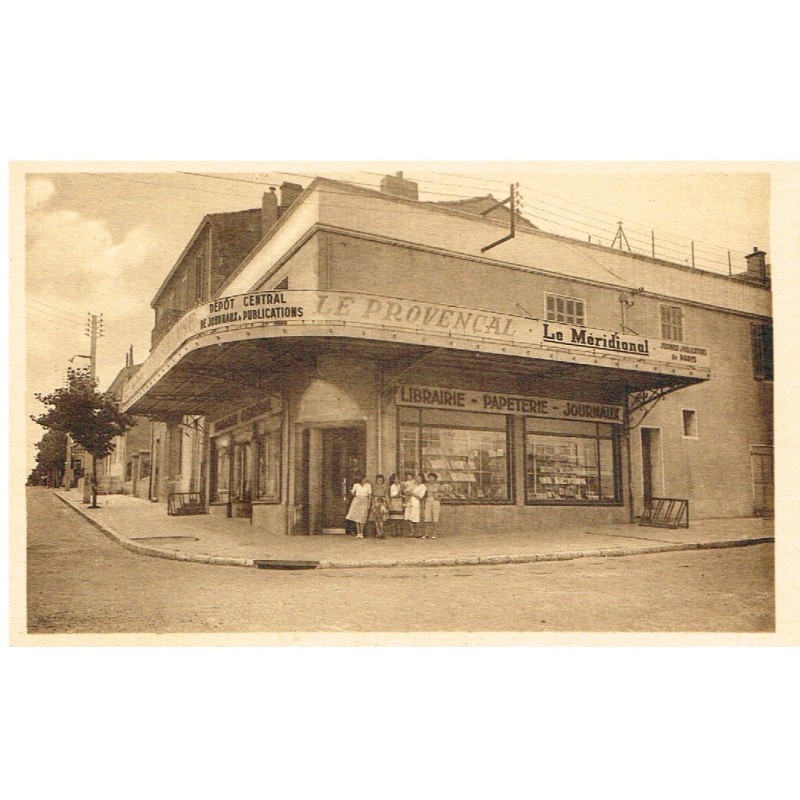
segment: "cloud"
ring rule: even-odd
[[[141,276],[148,274],[142,267],[155,254],[156,242],[146,226],[135,228],[127,232],[121,241],[115,242],[110,229],[104,221],[87,219],[71,209],[29,215],[27,229],[27,258],[26,281],[29,291],[43,290],[76,301],[98,301],[104,304],[110,300],[119,301],[120,288],[131,290],[141,285]]]
[[[53,184],[49,180],[37,179],[28,184],[26,227],[26,262],[25,279],[27,296],[26,387],[26,413],[38,413],[43,409],[33,398],[33,392],[48,392],[61,384],[70,356],[89,352],[89,341],[84,332],[87,313],[103,314],[103,338],[99,340],[97,370],[101,390],[105,389],[123,365],[128,347],[133,344],[138,362],[146,358],[153,318],[149,304],[163,276],[163,254],[166,247],[154,225],[148,224],[131,227],[116,239],[109,224],[101,219],[91,219],[71,209],[59,208]],[[29,445],[40,438],[43,429],[28,423]]]

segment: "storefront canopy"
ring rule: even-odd
[[[274,387],[277,374],[289,376],[294,368],[321,353],[335,352],[387,362],[389,381],[424,358],[433,366],[500,371],[535,380],[561,378],[606,387],[612,394],[686,386],[710,378],[710,355],[705,347],[571,325],[490,311],[366,294],[299,290],[263,292],[221,298],[188,311],[158,344],[140,370],[125,387],[121,406],[128,412],[153,415],[203,414],[209,405],[238,394],[245,400]]]

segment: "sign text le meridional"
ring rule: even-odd
[[[624,422],[624,406],[550,398],[470,391],[446,388],[405,385],[396,388],[396,404],[400,405],[445,410],[458,410],[488,413],[513,414],[578,421],[590,421],[620,424]]]
[[[658,341],[639,336],[555,322],[517,317],[505,314],[369,295],[355,295],[339,292],[271,291],[224,297],[208,303],[198,319],[200,330],[241,323],[285,324],[290,321],[311,323],[332,320],[344,320],[356,323],[374,323],[418,331],[445,332],[451,336],[466,335],[519,343],[525,343],[557,349],[590,351],[594,353],[664,362],[681,362],[699,367],[708,367],[708,351],[704,348]]]

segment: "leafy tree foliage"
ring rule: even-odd
[[[96,462],[114,451],[113,437],[122,435],[135,424],[133,416],[119,411],[117,397],[97,391],[96,382],[87,371],[69,369],[67,377],[67,385],[45,395],[38,393],[34,396],[47,407],[45,413],[31,417],[35,422],[48,430],[70,435],[72,439],[92,456],[92,504],[96,507]]]
[[[32,485],[49,485],[54,487],[59,485],[63,476],[66,456],[66,434],[60,431],[47,430],[35,446],[37,450],[36,457],[36,466],[29,476],[28,483]]]

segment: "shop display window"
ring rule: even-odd
[[[230,498],[230,479],[231,465],[230,448],[227,446],[215,446],[213,455],[212,466],[212,485],[211,502],[229,502]]]
[[[249,502],[256,500],[271,502],[280,502],[281,486],[280,482],[281,460],[281,416],[273,415],[256,420],[212,440],[211,469],[211,502],[224,503],[235,501]]]
[[[256,439],[256,487],[255,498],[261,500],[280,502],[280,451],[281,446],[280,431],[276,430],[266,433]]]
[[[502,416],[404,408],[399,410],[399,470],[401,477],[407,472],[428,474],[435,471],[440,487],[440,498],[446,502],[481,503],[510,503],[510,452],[507,418]]]
[[[526,502],[530,504],[617,504],[621,502],[618,435],[615,426],[601,423],[569,422],[526,417],[525,428]]]
[[[233,451],[233,469],[232,500],[250,501],[252,497],[252,445],[250,441],[246,441],[234,444]]]

